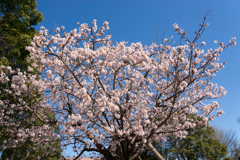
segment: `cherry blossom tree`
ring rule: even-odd
[[[26,142],[32,143],[34,146],[33,150],[38,151],[40,148],[45,150],[54,151],[55,149],[49,147],[54,143],[59,143],[55,140],[59,137],[54,131],[54,125],[50,125],[47,123],[48,119],[56,119],[49,115],[51,108],[47,108],[45,104],[44,97],[39,95],[44,93],[43,88],[39,87],[41,80],[34,75],[29,72],[27,74],[26,72],[22,73],[19,69],[15,71],[10,67],[0,66],[0,91],[2,95],[0,102],[0,136],[5,138],[0,143],[0,150],[1,152],[6,149],[13,149],[21,147],[25,147]],[[26,158],[30,155],[30,150],[26,155],[22,155],[22,158]],[[51,155],[51,152],[47,152],[42,159],[46,156]]]
[[[154,43],[150,46],[143,46],[140,42],[129,44],[125,41],[118,43],[111,41],[111,35],[107,35],[105,31],[109,29],[108,22],[104,22],[102,27],[98,29],[96,19],[91,26],[78,23],[79,28],[66,33],[64,26],[56,29],[54,34],[43,27],[27,49],[31,53],[28,60],[31,65],[28,69],[30,73],[35,67],[41,76],[37,77],[18,71],[14,78],[12,87],[16,91],[9,93],[18,100],[15,104],[8,104],[7,100],[1,101],[1,106],[11,105],[18,110],[22,108],[28,110],[38,119],[47,125],[40,128],[24,131],[25,135],[33,133],[37,134],[46,132],[48,127],[56,125],[60,127],[61,131],[59,135],[63,146],[74,145],[73,149],[78,155],[75,160],[85,152],[97,152],[109,160],[132,160],[140,155],[147,148],[154,150],[151,144],[153,140],[166,141],[168,133],[172,133],[177,137],[184,138],[187,134],[186,129],[195,127],[197,123],[206,125],[208,121],[212,121],[215,115],[220,116],[224,111],[218,110],[219,106],[218,102],[214,101],[210,104],[204,104],[204,100],[219,98],[227,93],[223,87],[212,83],[211,80],[220,69],[224,67],[224,63],[219,63],[219,56],[224,49],[236,44],[235,37],[231,39],[229,44],[217,43],[219,48],[206,50],[202,49],[206,42],[197,43],[208,24],[205,24],[205,17],[199,28],[193,41],[188,40],[185,32],[176,24],[173,25],[175,30],[180,36],[180,45],[171,46],[172,37],[165,39],[163,44]],[[37,98],[35,104],[31,106],[20,97],[33,96],[35,92],[46,92],[42,96]],[[14,71],[6,67],[1,67],[1,82],[7,84],[8,80],[5,73]],[[58,138],[52,132],[38,139],[39,143],[45,142],[47,137]],[[49,120],[43,113],[50,112],[56,116],[56,121]],[[13,126],[10,131],[17,136],[19,132]],[[193,115],[199,117],[198,123],[192,120]],[[1,120],[9,123],[8,119],[2,116]],[[161,159],[161,155],[155,151],[156,156]],[[18,143],[16,137],[14,142],[12,144]]]

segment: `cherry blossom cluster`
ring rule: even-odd
[[[11,148],[20,147],[27,141],[31,141],[36,146],[32,149],[36,150],[40,147],[41,149],[52,150],[49,145],[57,139],[58,135],[53,133],[53,128],[47,124],[49,118],[47,115],[51,112],[51,108],[47,108],[44,102],[44,97],[38,95],[45,93],[43,82],[38,78],[36,76],[29,73],[22,73],[19,69],[16,71],[12,70],[11,67],[0,66],[0,81],[1,85],[0,92],[1,90],[0,111],[0,136],[5,138],[5,140],[0,142],[2,147],[1,146],[1,151],[7,148]]]
[[[164,141],[169,133],[173,133],[177,137],[183,138],[187,135],[186,129],[195,127],[197,123],[204,125],[216,115],[220,116],[224,112],[220,110],[218,102],[214,101],[210,104],[205,104],[204,100],[220,98],[227,93],[223,87],[212,83],[211,80],[220,69],[224,67],[224,63],[219,63],[219,56],[224,49],[236,44],[234,37],[227,46],[217,42],[219,46],[216,50],[211,49],[205,50],[201,48],[207,43],[196,44],[198,39],[207,26],[204,22],[196,33],[196,38],[192,41],[188,40],[184,31],[174,23],[174,30],[181,35],[181,39],[186,41],[184,45],[172,46],[170,44],[172,37],[165,39],[163,44],[158,45],[154,43],[150,46],[143,46],[140,42],[129,44],[125,41],[118,43],[111,41],[111,35],[104,35],[109,28],[107,21],[101,28],[97,28],[96,19],[91,27],[86,24],[79,24],[78,28],[67,33],[64,26],[55,29],[56,34],[51,33],[42,26],[39,35],[35,36],[30,46],[26,48],[30,53],[29,63],[31,62],[30,72],[35,68],[42,75],[38,78],[30,77],[26,74],[19,72],[17,77],[26,77],[29,81],[19,81],[25,78],[19,78],[16,84],[11,86],[15,91],[13,95],[19,97],[30,94],[34,97],[33,90],[35,85],[38,92],[44,93],[32,109],[27,107],[27,103],[21,105],[32,112],[34,116],[40,116],[45,111],[50,111],[55,115],[61,130],[60,136],[63,146],[72,145],[79,157],[84,151],[95,151],[103,155],[108,159],[133,159],[146,148],[146,144],[156,140]],[[197,122],[193,120],[192,116],[199,117]],[[23,85],[26,83],[30,84],[28,88]],[[7,79],[2,78],[2,84]],[[21,108],[20,104],[15,107]]]

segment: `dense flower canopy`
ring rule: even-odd
[[[95,19],[91,28],[86,24],[79,24],[79,28],[67,33],[64,27],[56,28],[54,35],[42,26],[38,36],[35,36],[31,44],[27,49],[30,53],[28,73],[35,69],[43,74],[39,77],[19,71],[12,79],[11,88],[16,89],[11,93],[20,103],[12,105],[19,110],[21,107],[28,110],[44,123],[43,130],[55,123],[61,127],[60,138],[64,146],[74,144],[74,150],[80,155],[85,151],[95,151],[103,155],[108,159],[132,159],[140,154],[146,147],[146,143],[150,143],[154,140],[166,140],[168,133],[173,133],[177,137],[184,138],[187,134],[185,130],[196,126],[193,116],[200,117],[199,124],[204,124],[213,119],[215,115],[220,116],[223,112],[222,110],[215,112],[219,107],[218,101],[214,101],[210,104],[204,104],[203,100],[219,98],[227,94],[224,88],[210,81],[220,69],[224,67],[224,63],[219,63],[219,56],[223,49],[236,44],[234,37],[227,46],[217,42],[219,46],[216,50],[210,49],[206,51],[202,48],[206,43],[197,44],[197,41],[207,26],[203,20],[193,42],[187,39],[186,34],[177,24],[173,25],[175,30],[181,37],[181,42],[185,41],[185,45],[171,46],[172,37],[165,39],[163,44],[153,44],[149,46],[143,46],[140,42],[129,45],[125,41],[117,43],[110,40],[111,35],[105,35],[108,25],[107,20],[100,29],[98,27]],[[20,97],[30,94],[34,97],[34,92],[45,92],[32,107]],[[13,71],[9,68],[1,67],[1,83],[9,81],[5,73]],[[56,121],[50,121],[41,113],[51,111],[56,117]],[[1,116],[1,121],[9,122],[6,116]],[[3,107],[8,101],[0,101]],[[36,132],[29,130],[29,134]]]
[[[49,108],[45,105],[45,101],[43,96],[39,97],[39,94],[44,93],[44,89],[37,85],[43,82],[39,79],[38,81],[36,76],[25,72],[23,73],[18,70],[14,71],[10,67],[0,66],[0,80],[1,86],[0,90],[2,95],[10,95],[6,97],[11,99],[0,99],[0,114],[1,112],[0,120],[1,122],[0,127],[1,131],[0,136],[9,137],[2,141],[1,142],[1,150],[8,148],[14,148],[23,145],[25,141],[30,141],[35,143],[35,147],[40,147],[47,150],[54,150],[54,148],[50,149],[48,145],[54,142],[58,135],[52,132],[54,126],[49,126],[47,122],[49,110],[51,113],[51,108]],[[39,125],[44,121],[43,125]]]

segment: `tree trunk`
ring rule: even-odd
[[[155,156],[158,160],[165,160],[155,148],[153,147],[151,143],[146,143],[146,145],[148,148]]]

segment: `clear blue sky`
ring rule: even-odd
[[[210,25],[202,36],[201,40],[206,42],[208,48],[215,48],[218,46],[212,42],[216,40],[228,43],[232,37],[237,37],[237,45],[225,50],[220,57],[220,60],[227,63],[224,69],[219,72],[213,81],[224,87],[228,92],[226,96],[218,100],[221,104],[220,108],[226,112],[220,118],[216,117],[211,124],[217,125],[228,129],[232,129],[236,131],[240,138],[240,123],[237,122],[237,118],[240,117],[240,104],[238,100],[240,100],[240,34],[240,0],[49,0],[38,0],[38,10],[43,13],[45,20],[36,27],[38,31],[41,25],[50,30],[55,27],[55,24],[60,25],[64,25],[68,31],[78,27],[77,22],[91,24],[93,19],[97,19],[98,25],[99,26],[111,16],[109,21],[110,31],[112,34],[112,39],[118,41],[141,42],[145,45],[150,45],[152,40],[156,42],[156,33],[155,26],[157,23],[159,36],[161,37],[164,30],[165,30],[165,36],[168,37],[172,35],[177,39],[177,36],[173,30],[172,24],[176,23],[187,32],[190,39],[194,37],[194,31],[198,29],[198,25],[202,22],[204,16],[211,8],[211,12],[208,14],[207,21]],[[70,149],[64,153],[70,152]]]

